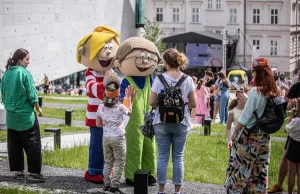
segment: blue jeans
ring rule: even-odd
[[[221,94],[220,101],[219,111],[220,123],[226,124],[227,123],[228,111],[228,107],[229,95],[227,94]]]
[[[101,126],[100,128],[96,127],[90,127],[90,139],[89,154],[89,158],[88,171],[90,175],[94,176],[98,174],[101,174],[103,177],[104,165],[104,158],[102,141],[103,135],[103,129]]]
[[[167,169],[170,153],[170,148],[172,145],[172,152],[173,174],[173,185],[181,185],[183,181],[184,169],[184,163],[183,159],[184,155],[184,151],[187,138],[188,130],[186,126],[182,124],[161,124],[163,123],[154,125],[156,141],[158,149],[157,173],[158,184],[166,184]]]

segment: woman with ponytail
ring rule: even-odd
[[[31,73],[26,69],[29,63],[30,57],[29,52],[25,49],[19,48],[21,49],[16,50],[12,57],[7,60],[6,71],[3,75],[1,85],[2,101],[6,110],[7,140],[10,171],[17,171],[16,178],[19,179],[24,179],[25,176],[24,171],[24,155],[23,148],[27,156],[28,171],[30,174],[26,177],[28,179],[40,182],[45,182],[45,178],[41,173],[42,158],[41,151],[40,130],[38,121],[34,110],[34,106],[41,117],[44,114],[38,104],[38,100],[37,93]]]
[[[181,186],[183,182],[184,168],[184,160],[183,160],[186,141],[188,133],[191,127],[189,109],[196,108],[195,89],[195,85],[191,77],[189,75],[184,82],[180,86],[182,97],[186,104],[184,112],[184,119],[179,123],[165,123],[160,120],[159,108],[156,109],[155,117],[153,121],[158,152],[157,171],[157,177],[159,186],[159,190],[158,194],[164,194],[167,175],[167,170],[170,153],[170,151],[172,152],[173,168],[173,183],[175,186],[175,190],[174,194],[180,194]],[[187,57],[182,53],[178,52],[178,50],[172,48],[164,51],[163,58],[164,64],[167,70],[166,72],[162,74],[163,77],[169,86],[175,86],[184,74],[181,70],[185,67],[188,62]],[[150,99],[150,106],[157,107],[157,98],[159,93],[164,90],[164,86],[158,77],[156,77],[152,85]]]

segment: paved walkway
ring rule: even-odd
[[[0,160],[0,161],[0,187],[12,187],[21,186],[26,187],[26,190],[44,191],[42,190],[45,189],[52,191],[54,193],[102,193],[102,186],[104,185],[99,185],[88,182],[83,179],[84,173],[85,171],[81,170],[43,166],[42,172],[47,179],[45,183],[36,183],[24,180],[16,180],[13,176],[13,174],[9,172],[8,161],[5,159]],[[183,194],[224,194],[225,190],[222,185],[218,185],[206,184],[195,182],[184,182],[183,189]],[[125,181],[123,176],[120,185],[122,191],[126,192],[128,194],[134,194],[133,187],[126,186]],[[169,180],[166,185],[166,193],[174,193],[174,187]],[[148,188],[149,194],[157,194],[158,186],[153,186]],[[45,191],[41,193],[45,193]]]

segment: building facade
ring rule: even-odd
[[[291,39],[290,50],[291,50],[290,55],[291,69],[293,70],[294,68],[294,74],[298,74],[297,73],[300,69],[300,1],[298,0],[292,0],[291,7],[291,13],[292,17],[291,22],[291,34],[290,41]]]
[[[290,43],[291,5],[291,0],[265,0],[263,1],[253,0],[179,0],[146,0],[146,5],[145,16],[150,19],[155,18],[160,22],[160,27],[164,32],[166,37],[187,32],[200,32],[207,31],[215,33],[222,34],[225,27],[228,34],[233,36],[237,35],[238,39],[235,61],[250,68],[252,61],[252,49],[253,45],[259,46],[261,56],[267,57],[272,67],[277,67],[279,71],[284,72],[288,75],[293,71],[295,66],[290,63]]]
[[[31,55],[30,66],[29,64],[28,69],[32,74],[36,83],[40,84],[46,72],[51,81],[82,70],[86,67],[77,63],[76,58],[76,50],[77,44],[83,36],[91,32],[98,26],[107,25],[120,32],[122,41],[132,36],[136,36],[135,19],[135,0],[120,0],[116,1],[108,0],[2,0],[0,3],[0,70],[4,71],[7,59],[12,56],[15,50],[19,48],[24,48],[29,50]]]

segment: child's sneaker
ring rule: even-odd
[[[282,193],[283,192],[283,188],[277,184],[275,185],[270,189],[268,189],[268,193],[271,194]]]
[[[117,194],[127,194],[125,193],[118,188],[115,188],[111,187],[110,192],[110,193]]]
[[[27,178],[29,180],[40,182],[45,182],[46,180],[46,178],[41,174],[29,174]]]

